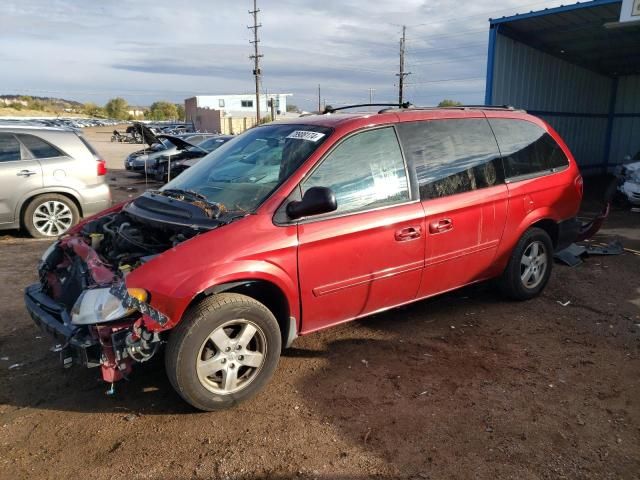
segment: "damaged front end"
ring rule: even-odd
[[[100,367],[104,381],[112,383],[128,376],[134,363],[147,361],[158,351],[163,341],[164,327],[170,318],[152,305],[152,293],[142,288],[127,288],[127,275],[186,240],[223,223],[215,219],[213,213],[220,214],[213,204],[202,206],[200,200],[182,201],[160,192],[145,194],[124,207],[83,224],[76,232],[57,241],[43,255],[38,267],[40,282],[25,288],[25,303],[32,318],[42,329],[53,335],[57,343],[53,350],[60,352],[62,363],[66,368],[76,364],[88,367]]]

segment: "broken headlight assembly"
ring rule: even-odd
[[[98,288],[85,290],[78,298],[71,312],[71,323],[75,325],[87,325],[110,322],[120,320],[138,312],[147,315],[160,324],[165,324],[168,318],[148,304],[149,294],[142,288],[128,288],[122,283],[109,288]]]
[[[71,323],[75,325],[88,325],[115,321],[126,317],[135,312],[135,308],[125,306],[120,298],[112,294],[110,288],[96,288],[83,291],[75,303],[71,313]],[[146,301],[146,291],[144,295],[143,301]]]

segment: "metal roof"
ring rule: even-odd
[[[572,63],[611,77],[634,74],[640,74],[640,21],[625,25],[618,24],[622,0],[596,0],[490,20],[491,27],[501,34]]]

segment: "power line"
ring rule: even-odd
[[[464,77],[460,78],[442,79],[436,80],[432,80],[420,82],[414,82],[407,85],[416,85],[429,84],[438,83],[453,82],[457,82],[473,80],[478,80],[485,79],[485,77]]]
[[[258,23],[258,14],[260,11],[257,7],[257,0],[253,0],[253,10],[248,12],[253,16],[254,23],[253,26],[246,27],[253,30],[253,34],[254,40],[249,42],[254,45],[254,54],[249,57],[249,58],[254,60],[254,67],[253,74],[255,78],[256,115],[256,124],[259,124],[261,119],[260,112],[260,78],[261,74],[259,61],[264,55],[259,53],[258,45],[260,41],[258,37],[258,29],[263,25]]]

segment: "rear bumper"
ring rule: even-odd
[[[79,191],[82,197],[81,207],[83,216],[86,217],[96,214],[112,206],[112,199],[110,189],[108,183],[102,182]]]
[[[560,251],[566,248],[574,242],[577,238],[581,228],[581,223],[576,217],[569,219],[558,223],[558,235],[557,244],[555,248],[556,251]]]
[[[33,321],[44,331],[54,338],[59,346],[62,361],[64,366],[69,366],[73,363],[88,367],[95,367],[100,365],[100,346],[98,341],[93,339],[76,327],[72,325],[67,311],[43,292],[40,284],[33,284],[26,288],[24,294],[25,305]]]

